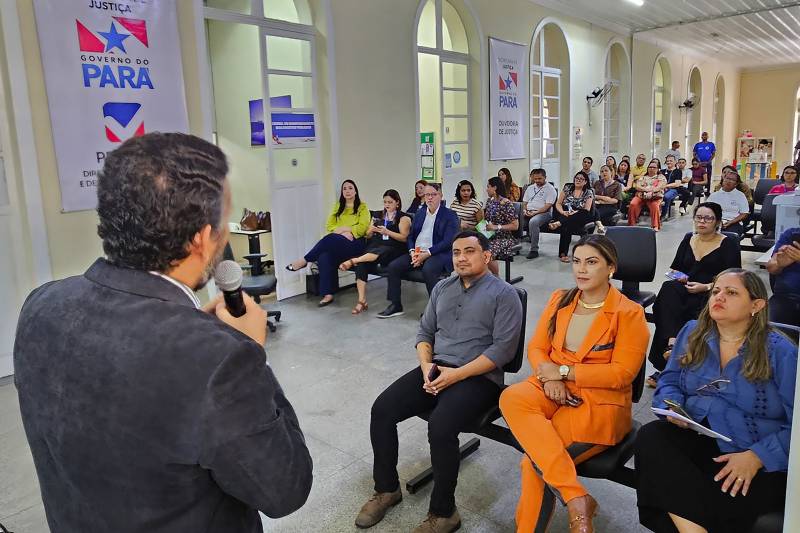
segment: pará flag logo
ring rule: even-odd
[[[81,52],[103,53],[112,53],[117,50],[126,55],[126,40],[132,37],[148,48],[149,44],[146,21],[144,20],[121,17],[113,17],[108,31],[90,31],[80,20],[76,19],[76,23],[79,46]]]
[[[120,143],[128,138],[141,136],[145,134],[145,129],[144,122],[139,117],[139,112],[142,106],[138,103],[128,102],[108,102],[103,105],[103,113],[105,124],[105,134],[108,141],[115,143]]]

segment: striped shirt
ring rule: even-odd
[[[476,214],[484,206],[477,200],[472,197],[466,205],[465,205],[458,201],[454,201],[449,208],[456,213],[459,219],[467,224],[471,227],[475,227],[478,222]]]

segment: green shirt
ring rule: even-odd
[[[365,236],[371,220],[371,216],[366,203],[361,202],[357,212],[353,212],[352,208],[346,208],[339,217],[335,216],[340,205],[336,202],[327,220],[326,227],[328,234],[338,227],[350,227],[355,238],[360,238]]]

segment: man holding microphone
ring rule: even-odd
[[[265,359],[266,313],[245,295],[246,314],[234,319],[220,298],[201,308],[193,292],[205,286],[226,246],[230,196],[225,155],[216,147],[194,136],[176,133],[152,133],[129,140],[108,156],[98,181],[98,231],[105,253],[82,275],[47,284],[31,292],[21,312],[14,351],[15,377],[23,422],[35,464],[50,530],[61,533],[262,532],[260,511],[273,518],[289,514],[303,505],[312,485],[312,462],[295,414]]]

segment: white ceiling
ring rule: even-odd
[[[666,46],[681,48],[690,53],[723,61],[742,68],[751,68],[800,62],[800,1],[794,0],[646,0],[640,8],[628,0],[532,0],[533,2],[582,19],[591,23],[626,34],[633,33],[636,37]]]

